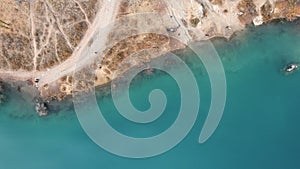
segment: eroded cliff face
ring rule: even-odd
[[[98,56],[85,66],[94,71],[93,75],[84,68],[78,73],[85,79],[89,78],[89,83],[80,78],[74,80],[70,74],[57,75],[57,81],[38,87],[44,97],[52,96],[60,100],[73,91],[73,87],[82,90],[91,86],[106,84],[133,66],[138,66],[156,57],[169,51],[184,48],[186,44],[196,40],[208,39],[214,37],[223,37],[230,38],[235,31],[242,30],[246,24],[252,24],[259,25],[278,18],[285,18],[289,20],[293,20],[300,15],[300,6],[298,0],[287,0],[281,1],[267,0],[152,0],[115,0],[120,3],[115,20],[112,24],[108,38],[102,38],[107,48],[101,53],[94,52]],[[93,29],[91,25],[95,22],[96,15],[101,9],[103,2],[102,0],[22,0],[2,0],[0,6],[0,71],[11,71],[46,72],[51,68],[60,65],[70,58],[73,53],[84,46],[79,45],[87,32]],[[93,38],[84,40],[89,41],[88,45],[93,42]],[[99,22],[106,17],[101,16]]]

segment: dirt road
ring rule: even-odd
[[[67,60],[60,64],[46,71],[39,71],[41,72],[35,71],[31,72],[21,71],[0,71],[0,77],[4,79],[25,80],[35,78],[40,78],[39,86],[43,86],[45,84],[50,83],[66,75],[73,73],[75,69],[83,67],[87,65],[92,62],[95,57],[96,57],[95,52],[101,53],[105,48],[105,44],[110,28],[116,17],[118,10],[120,2],[119,0],[104,0],[102,5],[95,18],[93,22],[87,31],[84,37],[80,43],[76,48],[72,54]],[[93,41],[93,43],[89,44],[90,41]]]

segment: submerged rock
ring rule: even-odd
[[[39,116],[47,116],[48,114],[48,110],[46,104],[40,99],[36,99],[35,102],[35,109]]]
[[[5,95],[0,93],[0,104],[4,103],[6,100],[6,99]]]
[[[0,104],[4,103],[6,99],[5,95],[4,94],[4,89],[3,84],[0,80]]]

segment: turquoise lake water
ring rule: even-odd
[[[14,91],[10,91],[9,101],[0,107],[0,169],[64,169],[68,168],[79,169],[86,168],[121,169],[134,169],[138,168],[151,169],[245,169],[300,169],[300,71],[289,75],[284,75],[280,69],[290,62],[300,62],[300,25],[293,23],[273,23],[267,25],[249,29],[240,33],[229,42],[221,40],[214,40],[213,42],[223,62],[227,80],[227,99],[224,114],[219,126],[211,138],[203,144],[198,144],[198,138],[207,114],[210,102],[210,85],[208,76],[202,64],[188,51],[182,53],[186,62],[194,73],[200,87],[201,101],[198,118],[191,131],[183,141],[170,151],[155,157],[143,159],[132,159],[120,157],[107,152],[92,142],[82,129],[77,119],[72,105],[66,104],[59,113],[51,115],[45,118],[39,118],[35,116],[34,110],[22,96]],[[157,71],[152,75],[145,75],[132,83],[131,90],[132,102],[139,110],[146,110],[149,106],[147,99],[150,90],[157,88],[164,90],[168,99],[166,110],[160,119],[150,124],[144,125],[127,122],[117,112],[113,105],[110,95],[104,96],[98,95],[97,99],[106,119],[116,130],[127,135],[146,137],[155,135],[167,129],[175,119],[179,108],[180,94],[174,79],[162,72]]]

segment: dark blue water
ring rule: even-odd
[[[228,86],[225,112],[217,130],[211,138],[203,144],[198,144],[198,138],[208,111],[210,102],[210,85],[208,76],[201,62],[189,51],[179,52],[192,70],[200,87],[201,99],[200,111],[196,123],[186,138],[173,149],[161,155],[145,159],[132,159],[119,157],[105,151],[92,142],[82,129],[71,106],[67,106],[58,113],[45,118],[35,117],[33,108],[19,95],[12,92],[9,96],[9,101],[0,107],[0,168],[7,169],[16,169],[55,168],[60,169],[71,168],[75,169],[88,168],[132,169],[139,168],[151,169],[155,168],[192,169],[231,169],[235,168],[252,169],[280,169],[284,168],[293,169],[300,169],[300,71],[289,75],[284,75],[280,69],[286,64],[292,62],[300,62],[300,26],[294,23],[275,23],[255,28],[250,28],[246,31],[240,33],[229,42],[221,40],[214,40],[213,42],[224,64]],[[135,79],[131,87],[131,96],[133,105],[142,110],[149,108],[148,95],[152,89],[159,88],[165,91],[168,101],[165,113],[156,122],[145,125],[132,123],[125,120],[115,109],[110,95],[104,96],[98,93],[98,102],[108,122],[118,131],[131,136],[146,137],[155,135],[167,129],[174,121],[178,113],[180,98],[178,87],[173,79],[163,72],[155,71],[154,75],[143,75]]]

